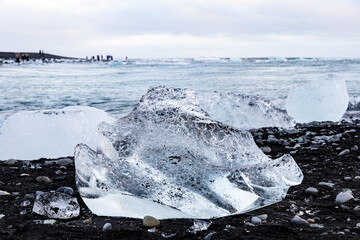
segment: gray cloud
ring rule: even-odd
[[[103,1],[87,0],[71,0],[53,1],[35,0],[31,1],[21,0],[0,0],[0,15],[2,16],[0,46],[2,51],[19,49],[34,50],[45,48],[59,53],[82,56],[103,51],[121,54],[125,51],[140,56],[177,56],[201,54],[242,55],[299,55],[304,54],[342,56],[354,56],[355,52],[360,50],[360,13],[360,0],[321,0],[315,1],[305,0],[299,1],[267,0],[220,0],[132,0],[124,1],[109,0]]]

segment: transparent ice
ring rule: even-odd
[[[45,192],[37,195],[33,207],[33,212],[50,218],[61,219],[68,219],[73,218],[79,216],[80,212],[80,207],[76,198],[74,198],[69,195],[57,192]]]
[[[189,90],[158,87],[149,90],[131,113],[112,124],[104,123],[99,125],[100,138],[97,152],[82,143],[75,148],[76,179],[79,192],[90,209],[97,215],[120,216],[142,218],[147,214],[159,219],[170,218],[206,218],[219,217],[246,212],[282,200],[290,186],[300,184],[303,176],[301,171],[291,156],[287,155],[274,160],[270,159],[258,148],[249,132],[231,127],[214,120],[199,105],[194,92]]]
[[[67,107],[59,110],[23,111],[9,116],[3,117],[0,121],[0,160],[5,160],[11,158],[25,160],[32,160],[42,158],[56,158],[69,156],[73,156],[75,146],[79,143],[84,143],[96,149],[98,138],[97,125],[103,121],[110,122],[114,120],[108,114],[101,110],[89,107]]]
[[[199,106],[211,116],[211,118],[239,129],[246,129],[266,127],[274,127],[291,128],[295,126],[295,122],[285,111],[278,108],[269,101],[253,96],[249,96],[241,94],[212,92],[210,93],[196,93],[196,99],[198,100]]]
[[[327,78],[316,80],[294,89],[289,92],[286,103],[286,107],[288,114],[294,118],[296,122],[302,123],[314,121],[339,121],[346,111],[348,107],[349,99],[345,81],[330,74]]]

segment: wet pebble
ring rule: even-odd
[[[352,151],[358,151],[358,146],[356,145],[352,147],[349,149]]]
[[[1,219],[6,216],[4,214],[0,214],[0,219]]]
[[[30,205],[32,203],[28,200],[24,201],[19,205],[22,207],[26,207]]]
[[[290,221],[291,224],[296,225],[304,225],[308,226],[310,224],[305,220],[303,219],[298,216],[294,216]]]
[[[86,224],[91,224],[92,223],[92,219],[90,218],[83,220],[83,223]]]
[[[20,213],[20,215],[26,215],[27,213],[27,211],[26,210],[22,210]]]
[[[319,182],[318,185],[331,189],[333,189],[335,184],[334,183],[326,182]]]
[[[262,222],[260,218],[256,217],[252,217],[251,219],[251,223],[255,225],[261,224],[261,222]]]
[[[110,223],[105,223],[103,226],[102,231],[105,231],[112,230],[112,224]]]
[[[342,151],[338,154],[338,156],[342,156],[346,155],[350,153],[350,150],[348,149],[346,149]]]
[[[26,199],[35,199],[35,195],[33,194],[27,194],[23,197]]]
[[[151,216],[145,216],[143,220],[143,226],[146,228],[151,228],[160,226],[160,221],[157,219]]]
[[[10,195],[10,193],[5,191],[0,190],[0,196],[3,196]]]
[[[63,186],[65,187],[61,187],[56,190],[56,192],[59,192],[73,196],[75,194],[74,190],[70,187],[69,187]]]
[[[45,176],[38,176],[36,179],[37,182],[44,183],[52,183],[52,181],[49,177]]]
[[[266,146],[264,147],[259,148],[264,152],[262,153],[271,153],[271,151],[272,151],[270,147]]]
[[[315,196],[319,195],[318,194],[318,189],[317,189],[313,187],[310,187],[306,189],[305,192],[305,193]]]
[[[349,192],[340,192],[336,197],[335,202],[340,203],[344,203],[354,198],[352,194]]]
[[[22,177],[29,177],[30,175],[31,174],[23,173],[19,176]]]
[[[262,220],[260,221],[266,221],[268,217],[268,215],[266,214],[263,214],[255,216],[256,217],[260,219]]]

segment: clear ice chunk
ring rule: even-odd
[[[0,160],[12,159],[31,160],[42,158],[56,158],[69,156],[73,156],[75,146],[79,143],[84,143],[93,148],[96,148],[98,140],[97,126],[100,122],[105,121],[110,122],[114,120],[105,112],[96,108],[75,106],[77,107],[68,107],[58,110],[24,111],[9,116],[3,117],[0,121]]]
[[[288,114],[294,118],[297,123],[304,123],[314,121],[339,121],[346,111],[348,107],[349,99],[345,81],[342,79],[337,78],[330,74],[327,78],[316,80],[294,89],[289,92],[286,102],[286,107]]]
[[[103,123],[99,125],[100,138],[97,152],[84,144],[79,144],[75,150],[76,183],[81,196],[91,211],[98,215],[142,218],[147,214],[159,219],[174,218],[206,218],[219,217],[246,212],[282,200],[290,186],[300,184],[303,178],[303,174],[290,154],[274,160],[268,158],[256,145],[250,133],[213,120],[199,105],[195,93],[189,90],[160,87],[151,89],[142,98],[133,111],[113,124]]]
[[[239,129],[248,129],[266,127],[270,127],[293,128],[295,125],[295,121],[283,110],[277,107],[269,101],[253,96],[249,96],[241,94],[212,92],[210,93],[197,93],[196,97],[198,100],[199,106],[211,116],[211,118],[223,123]]]
[[[37,195],[33,207],[33,212],[50,218],[61,219],[70,219],[79,216],[80,212],[80,207],[76,198],[74,198],[69,195],[57,192],[45,192]]]

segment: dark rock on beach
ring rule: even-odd
[[[0,194],[0,220],[0,239],[160,239],[316,239],[360,239],[360,180],[360,152],[353,146],[360,146],[360,123],[325,123],[298,124],[295,130],[284,130],[276,128],[264,128],[251,131],[258,146],[270,151],[264,151],[268,155],[273,158],[290,153],[298,163],[304,174],[304,180],[302,184],[291,188],[283,201],[245,214],[207,220],[210,224],[205,228],[194,231],[194,219],[177,219],[161,220],[161,224],[156,228],[144,228],[142,219],[107,217],[99,217],[90,212],[76,191],[71,192],[80,205],[80,215],[71,219],[50,219],[46,216],[38,215],[32,211],[35,197],[43,192],[54,192],[60,188],[62,192],[71,188],[76,190],[74,164],[72,158],[60,159],[43,159],[35,161],[24,161],[0,162]],[[35,180],[40,176],[46,176],[53,181],[46,183]],[[55,174],[59,169],[67,174]]]

